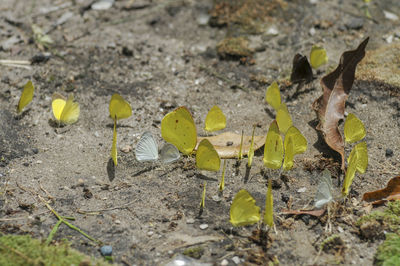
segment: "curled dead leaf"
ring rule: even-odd
[[[323,90],[323,95],[314,101],[313,108],[316,112],[319,120],[317,127],[322,133],[326,143],[334,150],[338,152],[342,158],[342,169],[344,170],[345,165],[344,150],[344,140],[338,128],[338,122],[344,118],[345,104],[354,81],[356,66],[362,60],[365,55],[365,48],[369,40],[369,36],[354,50],[344,52],[341,57],[339,64],[335,70],[322,78],[320,83]]]
[[[377,205],[382,204],[387,201],[394,200],[400,200],[400,175],[396,177],[395,177],[390,180],[385,188],[378,190],[364,193],[363,198],[363,200],[373,204],[373,205]]]
[[[213,145],[221,159],[237,158],[239,153],[241,140],[241,135],[231,132],[225,132],[219,135],[207,137],[197,137],[197,144],[195,149],[197,150],[197,147],[201,140],[208,139],[212,145]],[[254,136],[254,152],[260,148],[264,145],[266,136]],[[251,140],[251,136],[243,136],[243,142],[242,153],[247,154],[250,148]]]

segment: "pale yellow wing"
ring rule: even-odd
[[[282,102],[277,111],[276,118],[277,124],[278,122],[279,129],[282,134],[285,134],[292,125],[292,120],[287,107],[285,103]]]
[[[23,89],[23,91],[20,97],[17,109],[18,114],[19,112],[20,114],[25,106],[26,106],[32,101],[34,93],[34,86],[32,82],[30,81],[28,81],[25,85]]]
[[[58,93],[54,93],[52,96],[52,108],[53,114],[56,120],[60,122],[61,118],[61,115],[66,104],[66,100],[65,97]]]
[[[222,111],[218,106],[213,106],[209,111],[206,117],[205,122],[205,130],[210,132],[220,130],[225,128],[226,126],[226,117]]]
[[[310,54],[310,63],[312,67],[312,68],[316,69],[325,64],[328,62],[328,59],[326,51],[323,47],[315,45],[313,45]]]
[[[256,205],[253,197],[246,190],[242,189],[235,196],[230,208],[230,221],[233,226],[243,226],[250,225],[256,223],[260,220],[260,208]]]
[[[264,149],[264,154],[263,161],[265,166],[272,169],[278,169],[280,168],[282,164],[283,154],[283,145],[282,138],[280,134],[277,122],[274,120],[270,125],[267,135],[265,144]]]
[[[273,216],[273,204],[272,185],[272,181],[270,178],[268,182],[268,187],[266,197],[265,209],[264,218],[264,224],[269,225],[267,226],[271,227],[274,225]]]
[[[117,120],[127,118],[131,116],[132,114],[132,110],[130,105],[123,97],[118,94],[113,94],[109,104],[109,109],[110,117],[113,119],[117,118]]]
[[[196,167],[203,170],[214,171],[219,171],[220,167],[220,158],[217,152],[211,143],[207,139],[203,139],[200,143],[197,149],[196,154]]]
[[[78,103],[76,102],[74,102],[74,98],[72,94],[70,95],[69,95],[68,99],[65,104],[60,116],[60,121],[65,124],[72,124],[76,122],[77,122],[78,119],[80,114],[80,108]]]
[[[115,166],[117,166],[117,137],[116,124],[116,120],[114,120],[113,135],[113,139],[111,152],[111,156]]]
[[[192,116],[186,107],[180,107],[164,116],[161,123],[161,133],[164,140],[176,146],[182,153],[187,155],[192,153],[197,143],[197,134],[195,125]]]
[[[279,87],[276,81],[275,81],[267,88],[265,98],[266,102],[270,105],[276,110],[278,110],[280,106],[281,102],[281,97]]]
[[[364,125],[360,119],[358,117],[351,113],[349,113],[346,119],[344,126],[344,131],[345,141],[351,143],[353,143],[359,141],[365,137],[366,135],[366,131]]]

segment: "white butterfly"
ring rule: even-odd
[[[173,144],[168,143],[163,146],[160,151],[160,157],[158,151],[158,145],[151,132],[147,131],[143,133],[143,134],[139,140],[138,144],[137,144],[135,152],[136,158],[139,162],[155,162],[160,158],[161,162],[166,164],[171,163],[176,161],[180,158],[180,154],[177,148]]]
[[[325,205],[333,200],[332,194],[332,190],[333,188],[332,183],[331,174],[329,170],[325,169],[322,173],[322,175],[315,197],[314,201],[315,201],[314,205],[317,209],[321,208]]]

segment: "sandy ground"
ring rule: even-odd
[[[365,212],[360,201],[364,192],[380,188],[400,171],[400,110],[398,88],[385,82],[359,78],[355,81],[345,111],[355,113],[366,125],[369,160],[368,171],[354,180],[350,199],[332,222],[332,232],[325,232],[325,218],[318,219],[307,216],[296,218],[280,214],[290,198],[294,210],[311,206],[321,172],[326,166],[333,171],[335,185],[338,179],[339,158],[319,139],[315,129],[316,117],[310,106],[321,94],[319,81],[325,71],[335,68],[342,52],[356,47],[365,37],[370,36],[369,51],[385,46],[390,36],[397,43],[399,20],[394,21],[384,18],[383,9],[400,15],[400,4],[395,1],[378,1],[369,7],[374,20],[363,18],[362,1],[288,1],[265,1],[277,6],[265,13],[265,20],[260,22],[258,34],[250,34],[235,26],[212,27],[203,21],[214,6],[212,1],[118,1],[109,9],[100,11],[89,9],[91,1],[20,1],[2,0],[0,4],[1,59],[27,60],[41,52],[32,40],[31,24],[35,23],[47,31],[54,41],[49,60],[25,68],[1,65],[0,108],[0,172],[1,190],[0,205],[1,233],[27,233],[40,238],[46,238],[57,220],[37,197],[37,193],[50,200],[50,205],[62,215],[76,217],[73,223],[95,238],[113,247],[113,256],[117,263],[144,265],[165,264],[174,255],[194,247],[201,249],[199,261],[219,264],[225,259],[233,266],[237,256],[241,262],[254,263],[256,257],[262,265],[270,258],[276,257],[282,265],[324,265],[331,263],[370,265],[381,239],[366,241],[360,237],[354,223]],[[225,191],[217,201],[220,173],[201,172],[195,168],[194,157],[184,157],[172,165],[145,164],[135,161],[134,148],[143,131],[151,131],[161,145],[160,123],[164,115],[178,106],[185,106],[192,112],[199,135],[205,135],[203,123],[208,110],[217,104],[227,116],[227,127],[223,131],[251,134],[252,126],[256,124],[256,135],[265,135],[275,113],[264,101],[265,89],[273,80],[279,80],[282,92],[295,125],[305,136],[309,144],[306,153],[295,157],[295,168],[285,173],[264,169],[261,152],[256,154],[248,183],[243,182],[246,158],[238,168],[234,159],[228,161]],[[252,194],[259,206],[264,206],[267,178],[275,179],[273,191],[276,233],[271,233],[267,251],[263,252],[259,245],[248,238],[257,227],[233,228],[229,222],[230,203],[237,191],[244,187]],[[298,52],[308,55],[313,43],[324,44],[330,60],[316,76],[315,80],[294,97],[295,89],[288,81],[293,55]],[[133,116],[119,122],[118,129],[119,163],[113,176],[108,168],[112,138],[112,121],[108,115],[108,103],[113,93],[119,93],[129,101],[133,110]],[[54,127],[51,109],[51,96],[56,91],[66,94],[73,92],[81,110],[79,121],[75,124],[61,128]],[[252,58],[255,64],[242,64],[237,60],[226,60],[218,56],[216,46],[225,36],[246,36],[255,52]],[[54,240],[68,239],[75,248],[90,255],[100,256],[98,245],[65,226],[61,226]],[[22,87],[30,79],[36,85],[35,97],[21,118],[15,120],[15,109]],[[338,234],[343,243],[336,248],[317,256],[320,243],[332,234]],[[204,180],[207,184],[206,207],[201,217],[197,217]],[[65,23],[52,27],[67,12],[71,13]],[[8,46],[3,43],[10,38],[18,38],[16,42]],[[340,202],[340,188],[335,186],[335,198]],[[199,229],[202,224],[208,224],[207,229]],[[65,6],[54,11],[47,8]],[[277,34],[271,35],[271,28],[276,29]],[[350,146],[345,148],[347,156],[351,150]],[[387,149],[392,149],[393,155],[387,155]]]

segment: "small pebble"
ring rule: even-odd
[[[387,157],[392,157],[393,155],[393,150],[388,148],[387,150],[386,148],[385,155]]]
[[[234,256],[233,258],[232,256],[232,261],[236,264],[240,264],[240,258],[238,256]]]
[[[115,219],[115,224],[121,224],[121,221],[117,219],[116,221]]]
[[[217,195],[213,195],[215,196],[212,196],[213,201],[218,202],[222,201],[221,200],[221,198]]]
[[[155,233],[153,231],[149,231],[147,234],[148,237],[149,235],[149,237],[153,235]]]
[[[337,228],[339,232],[339,233],[343,233],[344,231],[344,230],[341,226],[337,226],[339,227]]]
[[[208,224],[202,224],[199,226],[201,230],[204,230],[208,228]]]
[[[364,24],[364,19],[362,18],[354,18],[350,20],[345,23],[345,25],[347,29],[351,29],[358,30],[362,28]]]
[[[225,266],[229,264],[228,260],[227,259],[223,259],[225,260],[222,260],[221,264],[219,265],[224,266]]]
[[[130,153],[128,152],[132,151],[132,146],[128,145],[127,145],[123,147],[122,146],[121,151],[125,153]]]
[[[112,254],[112,246],[104,245],[106,246],[102,246],[100,249],[101,255],[104,256],[111,256]]]
[[[32,148],[32,152],[35,154],[38,154],[39,150],[36,148]]]
[[[385,16],[386,19],[394,21],[398,20],[399,18],[396,14],[383,10],[383,12]]]
[[[297,190],[298,193],[302,193],[306,191],[308,189],[305,187],[303,187]]]
[[[94,136],[98,138],[99,136],[100,138],[100,135],[97,130],[96,132],[95,130],[94,135]]]
[[[193,224],[195,221],[196,220],[192,218],[188,218],[186,221],[187,224]]]
[[[42,161],[41,160],[37,160],[36,163],[37,164],[42,164]]]

